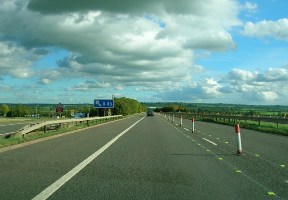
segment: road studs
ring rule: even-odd
[[[281,168],[285,168],[286,166],[283,164],[280,165]]]
[[[236,173],[241,173],[243,171],[240,170],[236,170]]]
[[[218,160],[223,160],[223,158],[219,157]]]
[[[271,196],[275,196],[275,193],[270,191],[271,192],[267,192],[267,195]]]

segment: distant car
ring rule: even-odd
[[[154,112],[152,110],[148,110],[147,112],[147,116],[154,116]]]
[[[84,118],[85,118],[85,113],[76,113],[74,116],[75,119]]]

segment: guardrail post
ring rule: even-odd
[[[241,139],[240,130],[240,126],[241,125],[237,124],[235,126],[236,137],[237,143],[237,150],[236,154],[239,156],[242,155],[242,148]]]
[[[195,122],[195,118],[192,118],[192,133],[194,133],[195,128],[195,124],[194,126]]]

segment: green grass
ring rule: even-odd
[[[288,125],[284,124],[279,124],[278,127],[278,129],[275,123],[265,122],[261,122],[259,126],[259,123],[255,121],[251,121],[247,120],[248,121],[237,121],[236,123],[239,123],[241,128],[243,128],[260,131],[269,133],[283,135],[288,136]],[[216,120],[218,121],[211,119],[202,119],[200,120],[210,122],[227,125],[234,126],[235,124],[235,122],[231,121],[230,122],[221,120],[222,121]]]

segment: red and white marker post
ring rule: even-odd
[[[236,153],[238,156],[242,155],[243,152],[242,151],[241,137],[240,132],[240,126],[241,125],[237,124],[236,123],[235,128],[237,143],[237,151]]]
[[[184,125],[183,124],[182,116],[181,114],[180,121],[180,126]]]
[[[195,118],[192,118],[192,133],[194,133],[195,129]]]

